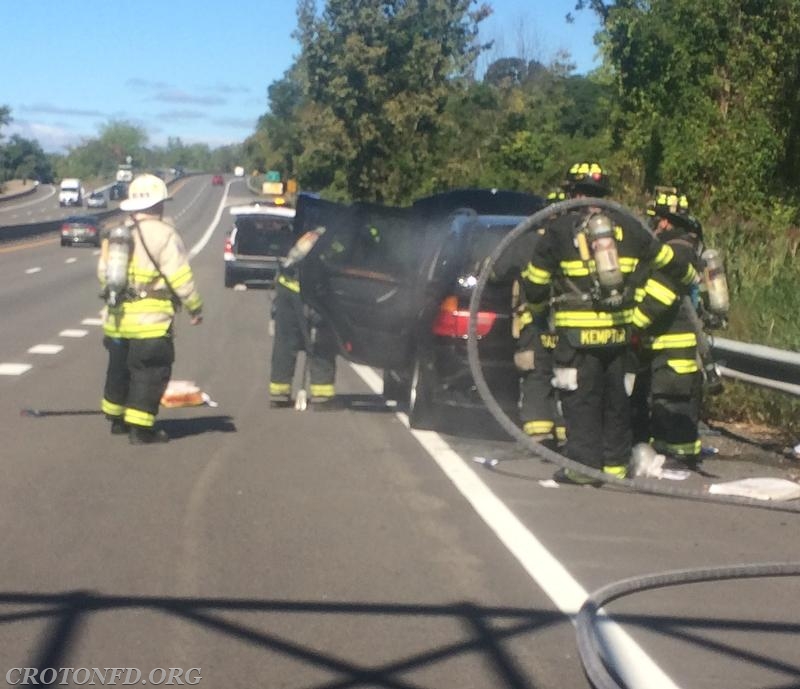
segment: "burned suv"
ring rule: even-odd
[[[297,232],[321,225],[327,230],[301,267],[301,285],[304,298],[327,318],[339,338],[343,356],[383,370],[385,396],[407,409],[412,428],[439,429],[446,409],[483,408],[468,365],[466,346],[469,318],[469,301],[480,271],[490,253],[507,233],[546,204],[541,197],[515,192],[488,190],[460,190],[416,201],[409,209],[357,204],[350,206],[309,199],[298,204]],[[499,403],[514,417],[518,416],[519,376],[513,362],[515,343],[512,333],[512,278],[505,277],[492,280],[484,291],[477,322],[481,362],[486,380]]]

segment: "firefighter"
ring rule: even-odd
[[[678,294],[694,280],[696,273],[692,266],[678,259],[671,248],[662,244],[631,217],[587,206],[547,219],[546,231],[536,245],[529,263],[522,274],[527,300],[535,308],[550,303],[558,338],[553,357],[554,377],[566,425],[565,456],[594,469],[618,477],[625,477],[632,447],[632,436],[628,394],[625,387],[625,372],[632,329],[642,329],[651,323],[646,303],[634,304],[634,272],[639,264],[657,268],[662,279],[652,276],[642,288],[670,303],[678,299]],[[572,197],[601,197],[610,194],[609,178],[597,162],[582,162],[572,166],[567,173],[566,186]],[[568,470],[559,470],[556,480],[575,483],[597,483],[594,478]]]
[[[334,333],[328,324],[303,303],[300,292],[299,271],[298,263],[308,252],[307,248],[301,248],[303,241],[311,235],[314,231],[303,236],[296,244],[278,274],[272,306],[274,325],[274,332],[269,389],[270,406],[274,408],[288,407],[292,404],[291,393],[298,352],[304,349],[309,358],[310,376],[309,396],[312,407],[317,409],[332,408],[335,395],[335,380],[337,347]]]
[[[655,290],[639,294],[639,303],[647,305],[647,310],[653,314],[653,321],[641,338],[638,354],[639,364],[631,400],[634,442],[651,442],[655,450],[694,470],[699,466],[701,447],[698,430],[702,390],[702,373],[698,363],[698,334],[695,329],[694,306],[690,300],[680,298],[666,305]],[[654,234],[683,261],[692,264],[699,271],[699,257],[702,238],[700,225],[689,213],[687,197],[672,190],[660,192],[647,211],[652,214]],[[693,286],[686,286],[679,297],[689,294]]]
[[[142,174],[130,183],[128,198],[120,203],[120,209],[130,214],[124,225],[111,231],[103,241],[98,267],[98,275],[106,302],[104,313],[104,345],[109,354],[102,410],[110,421],[112,434],[127,434],[132,444],[164,443],[170,439],[167,433],[154,427],[160,401],[169,381],[174,360],[173,323],[176,311],[182,306],[187,310],[192,326],[202,323],[202,300],[196,289],[184,244],[173,226],[163,220],[164,202],[170,197],[165,183],[155,175]]]
[[[556,446],[564,444],[566,431],[557,396],[557,391],[552,384],[553,370],[553,352],[559,337],[550,322],[548,303],[532,305],[525,302],[517,309],[519,333],[515,363],[521,375],[520,390],[520,415],[523,431],[537,441]],[[567,190],[555,190],[546,195],[548,205],[568,199]],[[531,256],[534,241],[545,233],[545,228],[539,228],[523,250],[525,260]]]

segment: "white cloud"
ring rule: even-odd
[[[36,140],[44,151],[48,153],[66,153],[67,147],[79,145],[87,137],[64,127],[16,119],[3,130],[5,138],[15,134],[27,139]]]

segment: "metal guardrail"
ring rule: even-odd
[[[762,345],[747,343],[723,338],[713,337],[712,342],[712,351],[715,359],[718,363],[722,375],[731,378],[795,395],[800,395],[800,352],[789,351]]]

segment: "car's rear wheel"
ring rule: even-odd
[[[422,352],[416,359],[413,370],[408,399],[408,413],[409,423],[412,428],[423,430],[436,430],[439,423],[439,410],[433,398],[436,381],[436,374],[430,357]]]
[[[226,267],[224,274],[224,284],[227,289],[235,285],[235,280],[233,275],[231,271]]]

